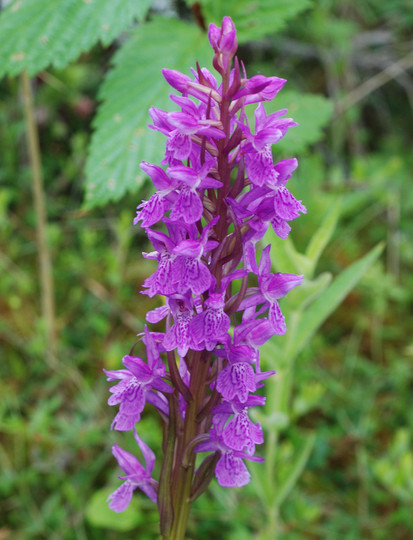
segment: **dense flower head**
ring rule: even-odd
[[[119,381],[111,390],[110,405],[120,405],[112,426],[118,430],[133,430],[147,402],[154,406],[169,427],[172,421],[178,426],[172,448],[174,466],[180,468],[190,453],[215,452],[214,460],[207,456],[198,470],[200,477],[207,478],[206,469],[214,467],[219,484],[230,487],[246,485],[250,478],[244,460],[261,461],[255,454],[256,446],[264,442],[262,427],[251,420],[249,409],[264,405],[266,399],[257,393],[274,371],[261,372],[259,347],[273,336],[286,333],[287,325],[281,309],[284,296],[302,282],[304,276],[271,271],[270,245],[262,246],[261,240],[270,225],[280,239],[286,239],[291,229],[289,223],[306,212],[305,206],[295,198],[286,186],[297,166],[295,157],[274,162],[272,146],[280,141],[291,128],[297,125],[284,109],[267,115],[263,102],[272,100],[286,83],[282,78],[256,75],[248,79],[236,56],[237,42],[235,26],[229,17],[224,17],[221,27],[211,24],[207,35],[213,50],[213,65],[219,76],[219,81],[207,68],[192,69],[192,77],[170,69],[162,70],[166,82],[181,95],[172,94],[171,99],[178,110],[168,112],[152,107],[149,112],[152,122],[149,127],[166,136],[165,156],[161,166],[143,161],[139,167],[151,178],[156,190],[152,196],[138,205],[134,224],[143,227],[154,250],[142,255],[156,264],[154,271],[143,283],[143,295],[163,297],[162,305],[149,312],[146,317],[149,324],[164,324],[162,332],[146,329],[142,339],[147,352],[147,361],[129,354],[123,358],[124,369],[106,372],[110,381]],[[111,507],[117,511],[126,508],[135,487],[139,488],[156,501],[156,485],[151,478],[154,456],[138,437],[140,448],[149,461],[145,469],[132,457],[114,445],[114,454],[127,475],[125,482],[112,496]],[[249,125],[247,109],[256,103],[254,129]],[[192,433],[193,440],[181,443],[187,429]],[[196,417],[196,425],[188,425]]]

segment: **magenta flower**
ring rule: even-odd
[[[212,351],[219,342],[224,343],[231,324],[230,319],[224,310],[224,305],[223,295],[219,293],[212,293],[205,302],[206,309],[192,320],[190,325],[190,329],[197,345],[203,347],[208,351]]]
[[[124,472],[126,476],[119,476],[124,482],[116,491],[109,495],[107,501],[110,502],[109,507],[116,512],[122,512],[128,507],[133,495],[133,491],[137,488],[141,489],[152,501],[157,502],[157,482],[150,477],[152,473],[155,461],[155,455],[152,451],[137,434],[136,429],[134,429],[134,433],[135,439],[144,457],[145,463],[145,467],[142,466],[138,459],[131,454],[127,452],[114,443],[112,449],[112,453],[117,460],[119,465]]]
[[[257,75],[245,80],[245,84],[243,86],[234,96],[234,100],[244,97],[243,105],[266,101],[272,101],[280,90],[281,90],[286,82],[287,80],[276,77],[266,77],[262,75]]]
[[[147,401],[164,412],[168,412],[165,403],[156,393],[150,391],[155,390],[166,393],[173,392],[171,388],[162,378],[165,374],[165,368],[161,360],[155,342],[145,327],[146,344],[148,355],[148,364],[140,358],[127,355],[122,361],[126,369],[111,371],[103,370],[108,377],[108,381],[121,381],[109,390],[112,394],[107,403],[112,406],[119,404],[119,410],[112,423],[112,428],[121,431],[132,430],[139,419]]]
[[[255,451],[255,444],[261,444],[264,442],[262,430],[260,424],[253,424],[248,415],[248,407],[265,404],[265,398],[261,396],[251,396],[243,403],[239,400],[235,399],[230,402],[225,402],[215,407],[212,412],[214,413],[214,425],[217,430],[222,433],[222,439],[225,444],[233,450],[246,452],[250,455],[253,455]]]
[[[240,309],[244,310],[261,304],[268,309],[269,320],[273,327],[275,333],[282,336],[286,331],[285,320],[279,305],[278,300],[283,297],[291,290],[302,283],[303,275],[287,274],[280,273],[272,274],[270,271],[271,267],[270,252],[270,244],[263,250],[259,267],[257,269],[255,257],[255,248],[252,244],[248,244],[245,251],[246,263],[258,276],[259,291],[254,293],[240,303]],[[250,292],[254,292],[253,288]]]
[[[176,297],[170,297],[169,302],[173,317],[174,323],[166,333],[163,341],[163,345],[168,352],[176,349],[179,356],[184,357],[187,353],[189,349],[196,350],[203,350],[198,347],[190,328],[190,324],[194,316],[194,309],[191,298],[187,296],[176,295]]]
[[[288,111],[284,109],[266,116],[264,106],[260,102],[255,112],[255,134],[252,134],[248,125],[244,125],[239,121],[237,122],[245,135],[247,143],[243,147],[247,173],[251,182],[260,187],[265,184],[275,186],[278,178],[278,173],[273,164],[271,145],[277,142],[285,135],[289,128],[298,124],[289,118],[279,118]]]
[[[174,221],[178,221],[182,218],[186,223],[195,223],[201,219],[203,211],[203,205],[199,190],[222,188],[222,182],[214,179],[213,177],[207,176],[209,172],[215,164],[215,160],[211,160],[203,165],[197,172],[186,166],[175,166],[168,169],[169,175],[176,183],[182,185],[179,194],[172,208],[170,219]]]
[[[214,61],[214,65],[217,70],[223,69],[224,70],[228,70],[231,61],[234,56],[238,46],[235,26],[230,17],[224,17],[221,28],[220,28],[213,24],[210,24],[208,33],[208,37],[211,45],[215,52]]]
[[[220,457],[215,468],[215,473],[219,484],[224,487],[241,487],[247,484],[250,480],[250,475],[243,459],[253,461],[262,462],[265,460],[257,456],[253,456],[245,452],[234,450],[225,443],[222,437],[222,427],[211,429],[209,440],[199,443],[195,449],[195,453],[211,451],[219,451]]]
[[[143,161],[140,166],[154,183],[155,193],[138,205],[134,224],[142,226],[154,249],[143,256],[156,262],[156,270],[144,280],[142,292],[151,298],[159,294],[163,300],[145,316],[148,323],[163,326],[139,336],[146,348],[146,361],[131,353],[123,358],[124,369],[106,372],[109,381],[118,382],[110,390],[109,405],[120,405],[111,427],[121,431],[135,429],[147,402],[153,405],[162,418],[164,438],[159,490],[152,477],[154,455],[134,433],[145,458],[146,467],[115,444],[113,452],[125,474],[123,483],[110,497],[110,507],[119,512],[126,508],[137,486],[159,505],[161,536],[169,538],[179,529],[182,536],[190,502],[205,490],[214,475],[221,486],[240,487],[251,481],[245,461],[264,461],[255,455],[256,446],[264,442],[261,425],[250,420],[250,409],[265,404],[265,398],[257,394],[274,370],[260,371],[260,348],[269,338],[286,333],[286,323],[278,301],[303,282],[303,275],[271,272],[270,246],[265,247],[257,264],[256,248],[270,225],[281,239],[286,239],[291,229],[289,222],[306,213],[306,208],[286,187],[297,165],[295,157],[274,163],[272,145],[277,144],[290,128],[297,125],[284,109],[267,115],[263,103],[273,99],[286,83],[284,79],[259,75],[248,78],[236,55],[237,39],[235,27],[230,17],[224,17],[221,27],[211,24],[207,35],[213,50],[213,65],[219,77],[197,64],[190,77],[169,68],[162,71],[166,81],[179,95],[170,96],[176,110],[169,112],[150,107],[151,128],[165,135],[165,156],[160,166]],[[247,121],[247,107],[256,103],[254,130]],[[196,453],[209,452],[195,471]]]

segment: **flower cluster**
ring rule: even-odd
[[[189,497],[194,498],[205,489],[214,472],[220,485],[229,487],[246,485],[250,477],[244,460],[262,461],[255,454],[256,445],[264,442],[260,424],[252,422],[249,415],[251,407],[264,405],[266,399],[256,393],[273,371],[261,372],[259,347],[274,335],[284,335],[287,327],[278,301],[303,280],[301,275],[271,272],[270,244],[262,249],[257,245],[270,225],[281,239],[286,239],[291,229],[289,223],[307,210],[285,187],[297,165],[297,159],[286,159],[274,164],[272,148],[295,123],[283,110],[267,115],[263,103],[274,99],[286,81],[280,78],[257,75],[248,79],[235,54],[237,47],[236,31],[231,18],[225,17],[221,27],[210,24],[208,37],[214,51],[213,65],[220,77],[219,82],[208,69],[197,66],[190,77],[174,70],[163,69],[164,78],[179,94],[170,96],[179,110],[169,113],[151,106],[151,128],[166,135],[166,151],[161,166],[143,161],[140,168],[152,179],[156,193],[138,206],[134,223],[143,226],[154,250],[142,255],[157,262],[156,271],[145,280],[143,295],[164,297],[163,305],[149,312],[146,318],[150,325],[165,321],[164,333],[150,331],[146,326],[142,339],[146,348],[146,361],[130,354],[123,358],[124,369],[106,372],[109,381],[119,381],[111,390],[109,405],[120,405],[111,427],[122,431],[134,429],[147,402],[156,407],[165,423],[164,456],[159,486],[151,477],[155,456],[135,432],[137,442],[146,460],[146,469],[135,458],[114,444],[113,452],[125,474],[123,485],[110,496],[112,509],[120,511],[127,507],[135,487],[139,488],[160,505],[160,511],[168,505],[177,508],[183,493],[175,485],[183,480],[183,475],[191,474]],[[246,111],[249,104],[256,104],[254,129],[250,124]],[[197,469],[193,471],[196,454],[212,451]]]

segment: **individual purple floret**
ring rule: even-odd
[[[246,403],[249,395],[251,392],[255,392],[260,386],[260,381],[276,373],[274,371],[255,373],[253,367],[245,361],[232,363],[221,371],[217,378],[217,389],[225,400],[230,401],[237,399],[242,403]]]
[[[261,444],[264,442],[262,430],[260,424],[253,424],[248,415],[248,407],[265,404],[265,398],[261,396],[251,396],[243,403],[237,399],[233,399],[231,402],[225,401],[213,409],[214,417],[214,424],[216,428],[219,426],[222,433],[222,440],[231,450],[244,451],[251,455],[255,453],[255,444]]]
[[[210,433],[210,437],[209,441],[203,442],[196,446],[195,452],[217,451],[220,453],[220,457],[216,465],[215,472],[219,484],[224,487],[241,487],[247,484],[250,480],[250,474],[243,460],[245,459],[252,461],[262,462],[265,460],[257,456],[253,456],[245,452],[234,450],[225,443],[222,437],[222,429],[216,429],[212,428]]]
[[[125,480],[123,484],[114,492],[108,497],[107,501],[110,502],[109,507],[116,512],[122,512],[127,508],[132,498],[133,492],[136,488],[141,489],[152,501],[157,502],[157,489],[158,483],[154,480],[151,477],[155,461],[155,455],[151,449],[147,446],[134,429],[134,433],[135,439],[143,455],[145,462],[144,468],[135,456],[124,450],[114,443],[112,450],[113,455],[117,460],[120,467],[124,472],[126,476],[119,476],[120,479]]]
[[[282,242],[290,234],[291,222],[306,212],[305,206],[292,195],[287,184],[298,164],[296,158],[288,158],[274,163],[273,148],[296,124],[285,109],[267,115],[264,103],[275,98],[286,82],[283,78],[258,75],[248,78],[236,55],[237,37],[232,18],[224,17],[221,27],[211,24],[207,35],[213,50],[212,64],[217,76],[198,64],[189,76],[172,69],[161,70],[164,78],[176,93],[170,95],[174,110],[167,112],[152,106],[149,111],[152,128],[165,136],[165,154],[161,164],[141,163],[141,168],[153,182],[155,193],[138,205],[134,224],[142,226],[154,250],[143,255],[153,267],[151,275],[144,280],[142,293],[151,298],[159,296],[160,300],[146,315],[147,323],[157,326],[138,335],[140,342],[133,346],[146,348],[146,361],[131,353],[123,358],[124,369],[107,371],[108,380],[118,382],[110,390],[109,405],[120,405],[112,425],[118,431],[134,430],[147,402],[153,404],[163,423],[162,462],[160,466],[159,487],[152,477],[154,455],[135,433],[135,438],[145,457],[146,467],[115,444],[113,452],[125,474],[123,484],[110,497],[110,507],[116,511],[125,510],[137,486],[158,504],[162,537],[182,540],[190,505],[207,487],[214,475],[222,487],[241,487],[251,480],[245,461],[264,461],[254,452],[265,441],[261,424],[251,421],[250,410],[257,406],[264,406],[265,398],[261,394],[266,378],[275,374],[275,370],[261,371],[260,347],[275,336],[286,333],[287,326],[279,301],[303,281],[303,275],[271,272],[271,245],[260,245],[270,225]],[[247,122],[253,111],[255,117],[254,128]]]
[[[168,352],[176,349],[179,356],[183,357],[187,354],[189,349],[196,350],[202,350],[202,348],[198,348],[190,327],[190,323],[194,317],[194,312],[192,300],[188,295],[184,296],[175,295],[177,297],[170,297],[169,302],[174,322],[174,323],[166,333],[163,341],[163,345]]]
[[[148,358],[147,364],[141,358],[128,355],[124,357],[122,361],[126,369],[111,371],[104,370],[110,381],[120,380],[117,384],[110,389],[112,395],[108,401],[109,406],[120,404],[119,411],[113,421],[112,425],[116,430],[123,431],[132,430],[139,419],[147,401],[157,407],[163,412],[168,412],[164,401],[155,393],[150,391],[154,389],[166,393],[173,392],[171,388],[162,378],[165,374],[165,367],[162,362],[154,341],[147,329],[145,327],[146,343]]]
[[[280,273],[272,274],[270,271],[271,267],[270,252],[270,244],[263,250],[259,267],[257,269],[255,258],[255,250],[254,246],[250,244],[246,250],[246,263],[249,268],[258,275],[259,292],[258,292],[247,298],[240,304],[240,309],[244,309],[261,304],[268,309],[269,319],[276,334],[281,335],[286,332],[285,320],[279,305],[278,300],[284,296],[291,290],[302,283],[303,275],[287,274]]]
[[[289,128],[298,125],[290,118],[279,118],[286,113],[286,109],[271,114],[267,116],[263,104],[260,103],[255,112],[255,136],[250,130],[248,124],[244,125],[240,122],[237,122],[244,133],[247,143],[243,146],[243,150],[245,157],[246,171],[251,182],[258,186],[268,185],[275,186],[278,178],[278,171],[274,168],[271,148],[271,144],[278,142],[286,133]]]
[[[205,310],[194,318],[190,324],[190,330],[198,346],[204,346],[207,351],[212,351],[219,342],[224,342],[231,324],[230,319],[224,310],[224,305],[223,295],[219,293],[212,293],[205,302]]]

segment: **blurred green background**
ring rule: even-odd
[[[160,161],[165,141],[149,129],[148,106],[169,107],[167,86],[160,73],[161,66],[186,71],[197,59],[211,69],[211,57],[204,28],[230,14],[239,30],[240,52],[249,76],[259,73],[287,78],[289,82],[267,111],[286,107],[299,124],[275,148],[276,159],[297,156],[301,165],[288,186],[306,205],[309,213],[293,223],[292,242],[274,241],[274,265],[282,271],[304,268],[308,282],[304,290],[283,303],[292,336],[306,336],[288,368],[289,389],[283,402],[267,410],[268,420],[259,417],[270,435],[260,454],[272,455],[277,476],[266,481],[284,487],[275,504],[255,467],[252,481],[245,489],[222,489],[215,483],[194,505],[187,537],[195,540],[228,539],[410,540],[413,536],[413,392],[413,193],[412,189],[413,11],[408,0],[320,0],[244,0],[188,2],[144,1],[17,0],[3,3],[0,24],[0,348],[0,540],[157,539],[157,514],[151,502],[137,493],[129,511],[118,516],[106,508],[105,497],[119,485],[118,470],[110,451],[113,440],[135,452],[132,435],[109,432],[114,412],[107,407],[108,388],[102,368],[117,369],[143,327],[145,314],[157,302],[139,294],[141,284],[153,266],[139,254],[148,248],[143,233],[132,225],[136,205],[152,192],[137,166],[140,160]],[[39,137],[47,219],[46,232],[52,264],[55,312],[48,322],[41,314],[45,296],[40,280],[38,226],[40,217],[33,204],[32,179],[34,169],[26,138],[31,121]],[[353,265],[383,240],[386,247],[347,282],[345,295],[327,287],[331,280]],[[283,382],[283,351],[288,351],[288,342],[280,338],[263,350],[264,365],[281,371],[275,397]],[[157,417],[148,408],[139,428],[142,438],[159,453],[161,430]],[[26,99],[28,75],[35,108],[29,116]],[[308,436],[312,444],[295,451]],[[310,312],[306,333],[302,322]]]

